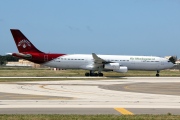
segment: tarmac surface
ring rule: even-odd
[[[127,77],[114,79],[102,80],[92,80],[89,76],[88,80],[71,80],[49,81],[18,82],[0,82],[0,114],[121,114],[125,115],[144,114],[171,114],[180,115],[180,77]],[[85,77],[80,77],[78,78],[82,79]]]

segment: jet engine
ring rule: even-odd
[[[116,72],[120,72],[124,73],[128,71],[128,68],[125,66],[120,66],[120,64],[118,63],[107,63],[109,64],[105,64],[104,67],[105,69],[109,69],[115,71]]]
[[[115,69],[119,69],[120,66],[119,63],[107,63],[109,64],[105,64],[104,67],[106,69],[110,69],[114,70]]]
[[[118,72],[125,73],[129,70],[128,69],[126,66],[120,66],[120,68],[112,71]]]

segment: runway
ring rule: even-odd
[[[0,82],[0,114],[128,114],[132,115],[137,114],[176,114],[180,114],[180,77],[128,77],[113,79],[95,80],[90,78],[87,80],[71,80],[49,81],[18,82]]]

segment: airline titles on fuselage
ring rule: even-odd
[[[130,57],[130,60],[140,60],[144,61],[149,60],[155,60],[155,58],[149,58],[137,57]]]

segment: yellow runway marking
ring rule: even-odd
[[[135,115],[133,113],[123,108],[113,108],[122,114],[125,115]]]

